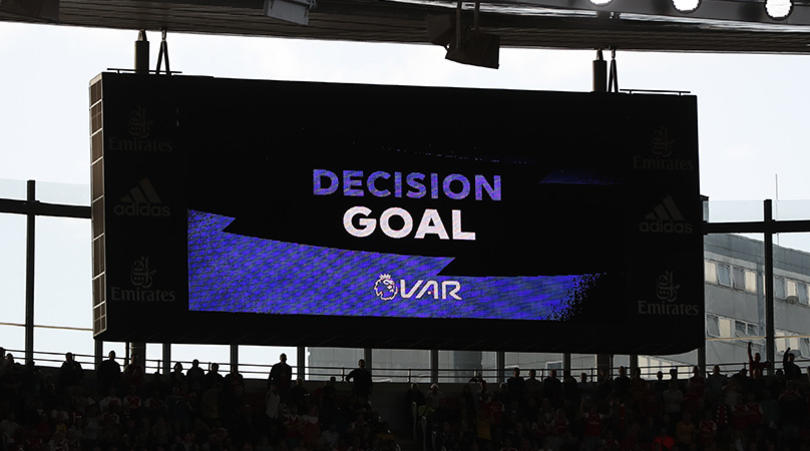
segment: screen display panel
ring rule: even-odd
[[[305,328],[314,343],[327,338],[348,346],[386,338],[391,343],[415,346],[414,330],[438,326],[425,343],[452,343],[482,327],[512,332],[511,347],[523,337],[566,334],[571,337],[609,323],[642,331],[662,325],[703,336],[701,208],[699,199],[695,98],[686,96],[568,93],[234,80],[193,77],[147,77],[104,73],[103,82],[106,297],[107,309],[136,314],[160,310],[167,323],[200,322],[238,331],[247,341],[261,343],[278,336],[267,332]],[[585,350],[601,346],[581,338],[544,346]],[[221,341],[214,332],[206,341]]]

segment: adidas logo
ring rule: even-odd
[[[675,204],[671,196],[666,196],[659,204],[654,207],[652,211],[644,216],[644,220],[639,223],[639,231],[646,233],[660,233],[683,234],[689,234],[693,233],[694,229],[691,223],[687,222],[683,215]]]
[[[167,217],[171,216],[171,210],[169,206],[165,206],[162,202],[148,178],[144,178],[124,196],[120,199],[120,203],[116,204],[113,208],[113,212],[118,216],[139,217]]]

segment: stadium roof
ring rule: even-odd
[[[786,0],[766,0],[771,2],[787,4],[791,11],[785,19],[775,20],[767,15],[764,0],[692,0],[698,7],[692,12],[679,12],[670,0],[613,0],[603,6],[597,6],[587,0],[504,0],[496,2],[481,2],[481,30],[499,35],[502,46],[544,48],[588,49],[613,47],[624,50],[779,53],[810,53],[810,5]],[[309,14],[309,25],[296,25],[267,17],[264,13],[264,0],[36,0],[0,0],[0,20],[125,29],[167,30],[171,32],[180,32],[378,42],[428,43],[426,20],[429,15],[455,13],[454,1],[319,0]],[[470,21],[473,3],[465,3],[464,8]]]

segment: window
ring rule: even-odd
[[[735,321],[735,337],[745,337],[747,333],[747,325],[745,322],[741,321]]]
[[[806,305],[810,304],[808,297],[808,287],[805,283],[801,282],[797,282],[798,296],[800,304]]]
[[[759,329],[757,325],[753,324],[748,324],[747,327],[748,336],[759,336]]]
[[[757,282],[756,271],[746,270],[744,271],[745,283],[745,291],[752,293],[757,293]]]
[[[720,335],[718,317],[714,315],[707,315],[706,320],[706,332],[707,336],[712,337],[719,337]]]
[[[718,321],[719,323],[719,331],[720,337],[732,337],[732,320],[728,318],[724,318],[720,317]]]
[[[801,356],[806,357],[810,357],[810,338],[801,338],[800,341],[800,345],[799,352]]]
[[[776,329],[775,332],[775,338],[776,336],[775,342],[776,352],[785,352],[787,348],[788,344],[788,340],[786,339],[778,338],[788,334],[784,331]]]
[[[731,286],[736,290],[745,290],[745,271],[743,268],[739,268],[735,266],[731,266]]]
[[[774,298],[779,299],[785,299],[785,280],[783,277],[775,276],[774,279]]]
[[[797,286],[797,282],[793,280],[787,279],[786,280],[786,295],[789,296],[798,296]]]
[[[717,273],[716,264],[711,261],[704,261],[705,282],[715,284],[717,283]]]
[[[722,286],[731,287],[731,270],[730,266],[726,264],[719,263],[716,265],[717,269],[717,283]]]

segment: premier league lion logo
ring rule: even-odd
[[[398,292],[396,285],[390,274],[380,274],[374,285],[374,291],[376,296],[385,301],[389,301],[394,299],[397,296]]]

